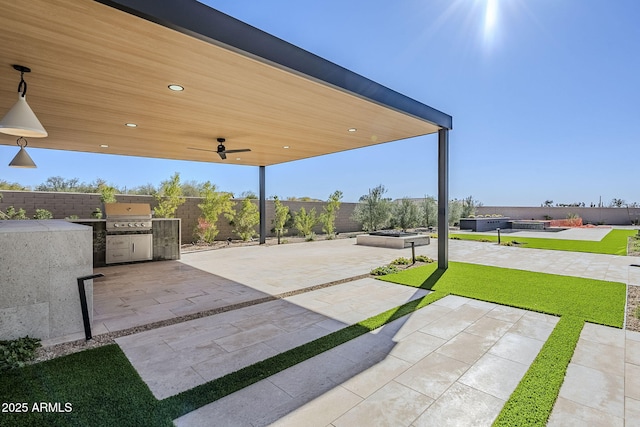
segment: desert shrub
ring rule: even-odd
[[[26,336],[15,340],[7,341],[0,341],[0,372],[24,366],[26,362],[34,359],[35,355],[35,351],[40,345],[40,340]]]
[[[233,208],[234,204],[231,200],[231,193],[218,192],[216,186],[208,181],[202,185],[202,203],[197,205],[201,211],[202,216],[198,218],[198,224],[194,233],[200,242],[212,243],[219,232],[217,228],[217,222],[221,213],[231,222],[234,217],[234,212]]]
[[[49,219],[53,219],[53,214],[49,211],[45,209],[36,209],[35,213],[33,217],[34,219],[43,220]]]
[[[340,200],[342,199],[343,193],[337,189],[335,192],[330,195],[325,206],[323,207],[323,211],[319,217],[319,222],[323,225],[323,230],[327,235],[327,239],[333,239],[335,236],[335,222],[337,215],[339,209],[341,204]]]
[[[409,198],[405,197],[395,204],[392,211],[393,213],[391,220],[391,227],[399,226],[404,231],[417,225],[419,221],[419,213],[418,206]]]
[[[98,187],[101,197],[101,201],[106,204],[109,203],[114,203],[117,201],[115,195],[117,191],[115,187],[104,184],[100,184]]]
[[[450,239],[453,240],[461,240],[461,238],[457,236],[451,236]]]
[[[74,214],[72,215],[70,215],[64,218],[67,220],[75,220],[79,219],[79,216]]]
[[[26,212],[25,210],[21,208],[20,208],[17,212],[13,206],[9,206],[5,212],[0,211],[0,219],[13,220],[25,220],[30,219],[26,216]]]
[[[378,267],[372,270],[371,270],[370,274],[375,276],[379,276],[391,274],[396,273],[399,271],[397,267],[393,265],[388,265],[390,266],[384,266]]]
[[[307,212],[304,207],[301,207],[299,211],[295,214],[294,219],[294,227],[298,230],[299,234],[305,237],[307,241],[312,240],[316,237],[311,229],[318,223],[318,217],[314,208]]]
[[[418,255],[415,257],[416,261],[420,262],[429,263],[433,263],[434,261],[434,260],[427,256],[423,255]]]
[[[236,213],[231,223],[234,227],[233,232],[237,234],[243,241],[247,241],[257,235],[255,228],[260,222],[260,217],[257,205],[253,203],[250,198],[245,198],[242,202],[241,208]]]
[[[273,231],[277,234],[278,244],[282,243],[281,242],[281,236],[285,234],[288,230],[286,228],[287,222],[291,219],[291,215],[289,212],[289,207],[282,204],[278,197],[274,195],[274,211],[275,217],[273,221],[274,227]]]
[[[159,191],[153,197],[158,201],[158,205],[154,209],[154,216],[158,218],[174,218],[176,210],[180,205],[184,204],[186,200],[183,194],[182,188],[180,184],[180,176],[177,172],[168,180],[162,182]]]
[[[390,263],[393,265],[407,265],[411,264],[412,261],[409,259],[404,257],[400,257],[398,258],[397,258]]]

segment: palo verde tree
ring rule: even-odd
[[[274,226],[274,230],[277,236],[278,244],[280,243],[281,236],[287,232],[286,225],[291,216],[289,212],[289,207],[282,204],[278,197],[279,196],[274,196],[274,205],[275,217],[273,221]]]
[[[327,201],[325,206],[323,207],[323,211],[320,215],[319,220],[322,225],[322,229],[327,235],[327,239],[331,239],[335,238],[335,223],[337,215],[338,210],[340,209],[341,201],[343,194],[341,191],[337,190],[330,195]]]
[[[299,211],[294,215],[294,226],[298,231],[300,235],[304,236],[307,241],[314,240],[315,236],[312,230],[314,226],[318,223],[318,217],[315,208],[313,208],[307,212],[304,207],[300,207]]]
[[[258,234],[254,228],[260,223],[260,217],[258,207],[250,198],[245,198],[242,202],[240,210],[237,211],[231,223],[234,227],[233,232],[237,234],[243,241],[248,241]]]
[[[154,215],[158,218],[174,218],[176,210],[180,205],[184,204],[186,200],[183,195],[182,188],[180,184],[180,176],[177,171],[169,180],[162,182],[160,188],[156,194],[154,194],[154,198],[158,201],[158,205],[154,209]]]
[[[391,211],[391,199],[382,197],[386,191],[384,185],[381,185],[369,190],[368,194],[361,196],[352,216],[352,219],[361,223],[364,231],[374,231],[385,225],[389,218]]]
[[[219,232],[217,225],[219,217],[222,213],[231,222],[234,218],[234,212],[233,208],[235,204],[231,199],[231,193],[217,192],[217,187],[208,181],[203,184],[201,193],[202,203],[197,205],[201,211],[202,216],[198,218],[198,223],[195,233],[199,241],[203,241],[208,243],[212,243]]]

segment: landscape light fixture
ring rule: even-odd
[[[0,122],[0,132],[11,135],[22,137],[47,137],[48,134],[26,101],[27,84],[24,79],[24,73],[31,72],[30,68],[19,65],[13,65],[13,68],[21,73],[21,77],[18,89],[18,100],[10,110],[6,114]]]
[[[10,167],[23,168],[36,168],[36,165],[28,154],[25,149],[28,143],[24,137],[17,138],[17,145],[20,146],[20,150],[9,164]]]

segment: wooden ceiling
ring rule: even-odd
[[[229,47],[187,34],[91,0],[0,0],[0,116],[4,115],[17,99],[17,88],[20,76],[11,64],[27,65],[33,71],[25,76],[28,86],[27,101],[50,135],[46,138],[30,138],[28,147],[236,164],[265,166],[437,132],[440,125],[357,95]],[[223,162],[216,153],[194,150],[188,147],[216,150],[216,137],[225,137],[227,149],[251,148],[251,152],[231,154]],[[15,145],[16,138],[0,133],[0,145]],[[184,85],[183,92],[169,91],[168,84]],[[136,123],[137,128],[126,127],[125,123]]]

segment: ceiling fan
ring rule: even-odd
[[[252,151],[248,148],[244,149],[239,149],[227,150],[224,144],[226,140],[225,138],[221,138],[217,138],[218,145],[216,150],[211,150],[192,147],[188,147],[189,149],[202,151],[217,152],[221,159],[226,159],[226,154],[245,152]]]

